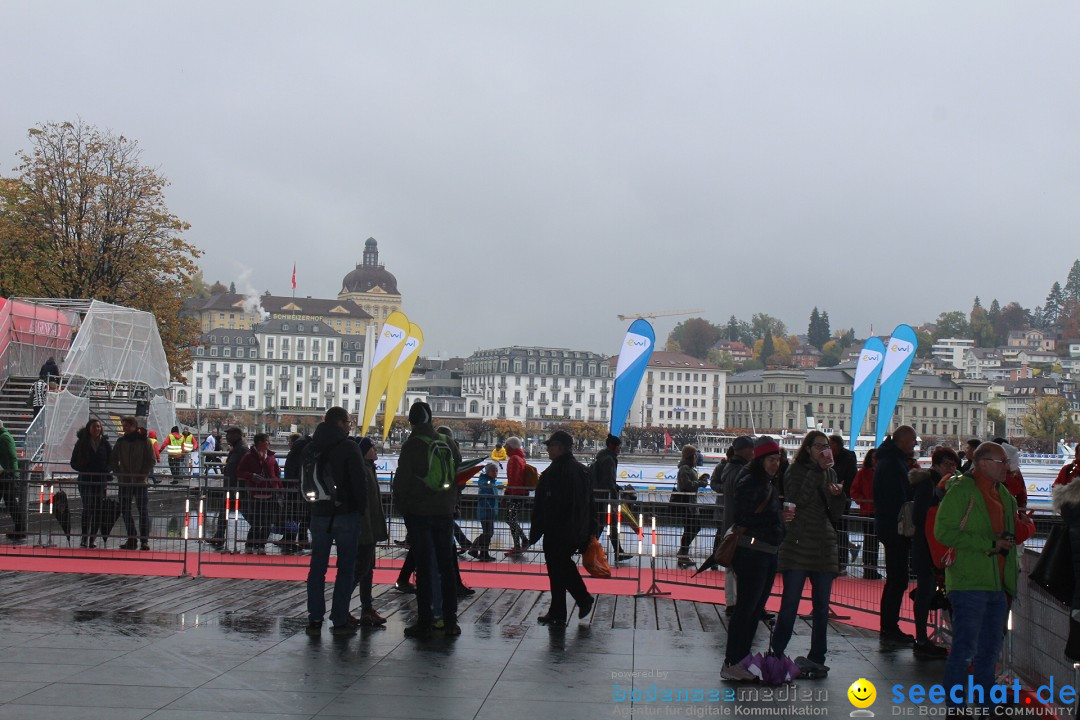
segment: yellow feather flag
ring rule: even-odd
[[[386,320],[380,332],[376,342],[366,394],[365,411],[360,430],[361,434],[366,434],[372,423],[378,407],[396,364],[399,356],[408,336],[409,320],[402,312],[394,310]]]
[[[386,392],[383,433],[382,438],[385,443],[398,407],[407,387],[407,383],[417,359],[423,343],[423,333],[415,323],[410,323],[409,333],[404,345],[401,350],[397,365],[391,375]]]

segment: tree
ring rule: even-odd
[[[519,421],[503,419],[491,420],[492,429],[500,441],[504,441],[506,438],[511,436],[524,437],[525,431],[523,424]]]
[[[809,322],[807,337],[809,344],[820,350],[831,337],[831,332],[827,312],[819,313],[818,308],[815,306],[812,311]]]
[[[733,358],[730,352],[715,349],[710,351],[707,357],[707,361],[723,370],[729,371],[733,371],[735,367]]]
[[[822,357],[818,364],[822,367],[832,367],[839,364],[844,348],[841,344],[839,339],[831,339],[822,346]]]
[[[1003,413],[996,408],[990,407],[987,411],[987,419],[992,423],[993,429],[991,434],[995,437],[1001,437],[1005,435],[1005,417]]]
[[[969,317],[969,329],[977,347],[993,347],[995,343],[995,334],[993,326],[989,319],[987,311],[980,306],[974,306]]]
[[[228,288],[223,284],[219,281],[216,281],[210,286],[209,290],[211,295],[219,294],[229,292]]]
[[[1065,299],[1076,302],[1080,302],[1080,258],[1074,261],[1068,274],[1064,291]]]
[[[1010,332],[1027,329],[1029,322],[1028,312],[1015,301],[1001,309],[994,324],[995,332],[998,345],[1006,344]]]
[[[731,315],[727,324],[725,332],[725,339],[732,342],[740,340],[740,326],[739,322],[734,315]]]
[[[474,446],[479,443],[482,438],[493,431],[493,426],[491,422],[481,418],[469,419],[464,422],[464,436],[470,439]]]
[[[767,331],[774,336],[786,336],[787,332],[785,324],[780,320],[764,313],[756,313],[752,316],[750,325],[752,334],[754,339],[764,338]]]
[[[673,339],[682,352],[699,359],[706,359],[709,351],[723,335],[723,329],[701,318],[691,318],[676,325],[669,335],[667,343],[671,346]]]
[[[934,342],[933,336],[926,330],[920,328],[915,330],[916,337],[918,344],[916,353],[916,357],[921,358],[929,358],[932,354],[932,346]]]
[[[1043,319],[1048,327],[1058,324],[1066,299],[1060,283],[1055,281],[1052,286],[1043,305]]]
[[[1026,434],[1030,437],[1042,440],[1055,441],[1059,439],[1075,437],[1080,432],[1072,419],[1069,403],[1065,398],[1058,396],[1044,396],[1037,399],[1031,406],[1027,415],[1020,420]]]
[[[235,282],[230,282],[230,284],[228,288],[228,293],[232,294],[236,294],[236,289]]]
[[[967,320],[961,311],[954,311],[942,312],[938,317],[936,324],[937,328],[934,334],[934,339],[949,338],[966,338],[970,336],[970,328]]]
[[[29,131],[30,151],[19,151],[18,177],[0,182],[0,265],[6,270],[0,277],[0,291],[4,296],[21,295],[97,299],[155,313],[172,376],[180,378],[191,365],[187,348],[199,336],[195,319],[180,316],[182,300],[193,295],[193,278],[199,272],[195,260],[203,253],[180,236],[190,226],[169,212],[164,200],[165,178],[141,162],[138,143],[80,122],[42,124]]]
[[[988,311],[988,318],[992,324],[996,326],[997,321],[1000,314],[1000,305],[996,297],[992,302]]]

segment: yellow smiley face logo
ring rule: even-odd
[[[864,678],[860,678],[849,687],[847,692],[848,698],[852,705],[857,708],[863,709],[867,708],[873,704],[876,698],[876,689],[874,685]]]

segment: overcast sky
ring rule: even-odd
[[[0,171],[10,173],[29,126],[80,118],[139,141],[145,161],[170,178],[169,209],[193,225],[186,238],[204,250],[205,278],[227,283],[249,270],[255,290],[287,295],[294,260],[300,296],[335,297],[369,235],[377,238],[382,260],[398,280],[406,312],[426,333],[425,355],[467,354],[478,348],[535,343],[615,354],[627,325],[615,315],[689,309],[716,323],[767,311],[803,334],[812,305],[829,311],[833,327],[887,333],[895,324],[931,322],[941,310],[969,310],[974,295],[1036,306],[1080,254],[1080,3],[1070,0],[1039,2],[587,2],[105,2],[1,1],[0,37],[7,65],[0,97]],[[680,317],[655,321],[661,342]]]

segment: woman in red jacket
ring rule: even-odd
[[[280,469],[274,453],[269,448],[269,437],[265,432],[254,435],[252,447],[242,458],[238,466],[237,475],[246,487],[246,511],[241,507],[242,512],[250,524],[245,546],[245,553],[265,554],[265,547],[272,522],[276,516],[282,485],[280,478]]]
[[[510,529],[513,548],[505,553],[506,557],[519,554],[529,545],[527,537],[522,530],[517,518],[525,498],[529,496],[530,491],[523,483],[522,476],[526,463],[521,439],[515,437],[510,437],[505,442],[504,446],[507,456],[506,521]]]
[[[863,577],[867,579],[881,579],[878,569],[878,539],[876,535],[874,521],[874,490],[873,486],[876,450],[871,448],[865,455],[862,466],[856,475],[851,488],[851,498],[859,504],[859,513],[861,517],[865,518],[863,538],[863,562],[864,566]]]

